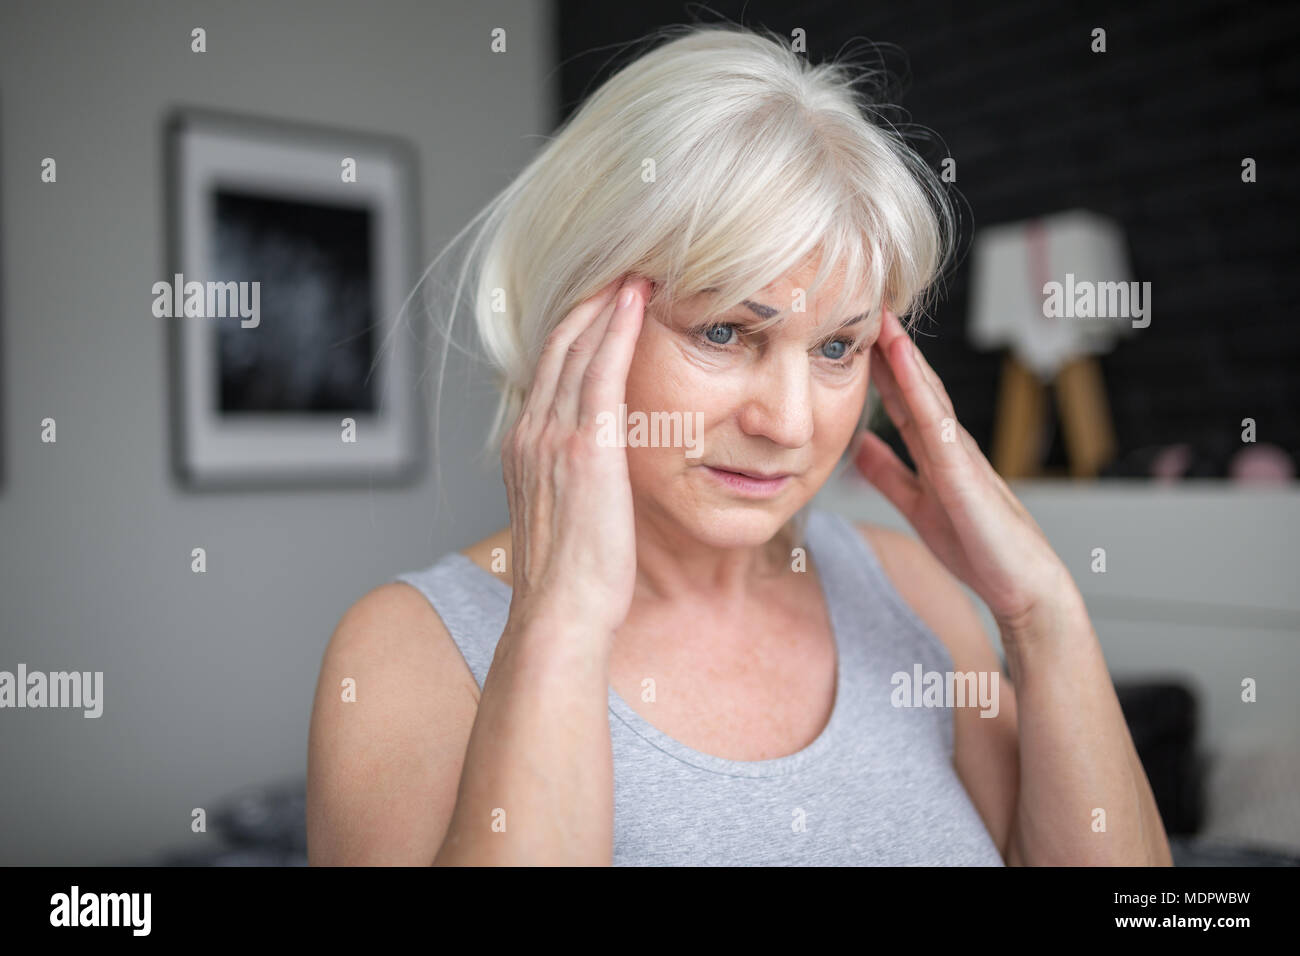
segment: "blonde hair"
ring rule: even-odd
[[[642,274],[657,284],[649,307],[671,310],[675,303],[712,288],[719,312],[756,294],[815,255],[822,259],[808,298],[827,280],[843,280],[835,317],[852,301],[886,302],[903,318],[925,311],[930,290],[951,255],[955,216],[940,180],[895,128],[869,118],[879,106],[857,84],[876,80],[884,71],[855,71],[844,61],[812,65],[773,34],[727,25],[665,27],[649,39],[665,41],[631,61],[595,90],[523,170],[465,229],[473,236],[449,310],[434,309],[453,318],[467,283],[473,287],[472,310],[483,354],[496,376],[501,396],[484,450],[494,450],[521,410],[545,336],[577,305],[622,274]],[[792,308],[763,323],[781,322]]]

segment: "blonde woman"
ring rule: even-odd
[[[468,280],[480,339],[503,384],[494,433],[508,493],[509,527],[365,594],[343,617],[324,655],[309,741],[308,831],[312,864],[936,865],[1169,864],[1168,842],[1078,590],[1043,535],[961,426],[943,387],[898,320],[920,312],[951,251],[954,215],[932,173],[896,133],[879,125],[844,64],[810,65],[771,36],[717,26],[679,30],[605,82],[483,214],[456,295]],[[846,454],[911,523],[920,539],[851,522],[809,504]],[[915,473],[862,426],[870,380],[907,443]],[[1001,665],[959,580],[986,603],[1000,629],[1010,675]],[[358,682],[357,703],[338,700],[344,678]]]

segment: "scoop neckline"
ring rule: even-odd
[[[660,750],[684,763],[718,774],[743,777],[779,776],[795,772],[824,755],[832,746],[838,734],[846,707],[844,699],[845,665],[843,630],[823,565],[817,559],[813,538],[821,538],[819,527],[814,531],[820,516],[815,511],[809,517],[806,550],[813,563],[831,627],[835,650],[835,696],[830,716],[817,737],[806,746],[790,754],[756,761],[739,761],[705,753],[689,746],[659,729],[628,704],[610,683],[608,687],[608,709],[632,731]],[[513,589],[458,550],[452,554],[490,581],[496,590],[508,600]]]

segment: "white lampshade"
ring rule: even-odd
[[[1117,221],[1081,208],[1035,219],[989,227],[977,232],[972,257],[971,317],[968,327],[969,342],[979,350],[1008,347],[1021,363],[1042,379],[1050,382],[1062,365],[1079,356],[1109,352],[1118,336],[1131,333],[1135,324],[1131,311],[1135,300],[1129,299],[1129,316],[1045,315],[1045,283],[1057,282],[1067,291],[1083,290],[1086,284],[1130,284],[1131,276],[1123,231]],[[1149,294],[1142,295],[1142,308],[1150,310]],[[1069,295],[1067,309],[1076,300]]]

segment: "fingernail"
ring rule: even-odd
[[[618,303],[618,308],[626,308],[631,305],[635,295],[635,291],[630,287],[625,287],[619,296]]]

